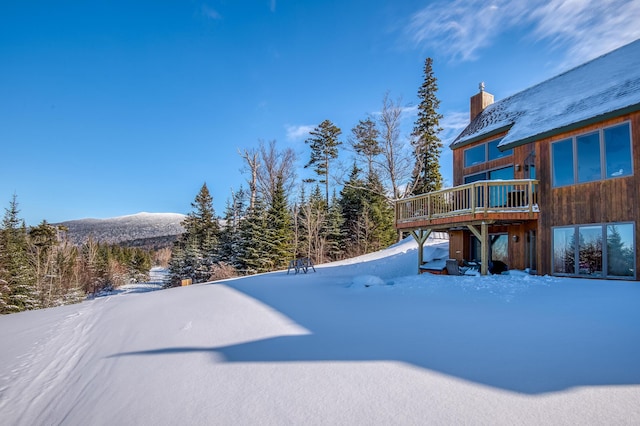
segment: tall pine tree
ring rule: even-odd
[[[437,88],[437,81],[432,68],[432,58],[426,58],[424,68],[424,81],[418,92],[420,102],[418,106],[418,115],[412,133],[412,144],[416,161],[412,175],[412,186],[414,194],[428,193],[442,188],[443,182],[439,162],[441,150],[443,145],[437,134],[442,130],[439,124],[442,115],[437,112],[440,102],[436,96]]]
[[[204,282],[210,278],[212,265],[217,259],[217,249],[220,230],[217,218],[212,204],[213,200],[205,182],[191,205],[193,209],[188,215],[183,222],[184,233],[174,246],[173,258],[170,264],[172,283],[177,284],[182,278],[190,278],[195,282]]]
[[[311,150],[310,160],[305,166],[305,168],[313,166],[315,172],[319,177],[318,182],[325,185],[325,202],[329,205],[329,195],[330,163],[338,157],[338,148],[342,143],[338,138],[342,132],[341,129],[336,126],[329,120],[325,120],[310,133],[311,137],[304,141],[310,146]]]
[[[375,123],[370,117],[365,120],[360,120],[358,124],[352,129],[352,137],[350,140],[351,146],[358,155],[363,157],[366,161],[369,176],[375,173],[374,168],[374,159],[383,152],[379,139],[380,133]]]
[[[267,228],[266,228],[268,247],[269,249],[266,255],[271,258],[272,270],[282,268],[287,266],[289,260],[294,257],[293,235],[292,222],[285,195],[282,179],[278,178],[276,184],[271,200],[271,204],[267,212]]]

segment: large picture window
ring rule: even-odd
[[[631,156],[631,136],[629,123],[625,123],[613,126],[597,131],[552,143],[551,147],[552,167],[552,182],[554,187],[563,186],[631,175],[633,171]]]
[[[601,224],[561,227],[553,228],[553,270],[554,274],[592,277],[629,278],[635,277],[635,264],[634,223],[616,223],[614,224]]]
[[[497,139],[492,141],[469,148],[464,151],[464,167],[469,167],[512,155],[513,151],[512,149],[501,151],[497,148],[502,139]]]
[[[563,274],[575,274],[575,228],[555,228],[553,232],[553,272]]]

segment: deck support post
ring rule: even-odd
[[[482,222],[480,227],[480,231],[474,226],[470,224],[466,225],[469,230],[477,237],[481,244],[481,274],[486,276],[488,272],[489,250],[490,245],[488,237],[488,225],[486,222]]]
[[[423,262],[423,250],[424,244],[428,238],[432,231],[432,229],[419,229],[417,230],[411,230],[411,234],[418,244],[418,273],[420,273],[420,267]]]

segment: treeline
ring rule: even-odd
[[[151,256],[148,252],[138,248],[128,248],[107,244],[102,244],[90,239],[79,246],[70,243],[63,228],[53,226],[45,221],[34,227],[27,227],[19,217],[18,203],[15,195],[5,213],[0,230],[0,315],[28,310],[51,307],[78,302],[90,295],[115,288],[132,281],[146,280],[151,266]]]
[[[215,215],[209,190],[205,182],[192,204],[192,211],[183,223],[184,233],[174,246],[170,263],[172,284],[177,285],[184,279],[201,282],[241,275],[284,269],[293,258],[310,257],[316,264],[355,256],[378,250],[396,241],[399,237],[394,228],[394,201],[411,195],[438,190],[442,187],[439,160],[442,144],[437,135],[440,131],[436,80],[433,74],[431,58],[426,58],[424,70],[425,81],[417,92],[420,100],[412,133],[402,139],[400,125],[404,108],[399,100],[393,101],[385,94],[380,113],[358,121],[347,138],[347,148],[352,154],[349,171],[344,174],[339,163],[342,130],[328,119],[312,129],[306,142],[310,149],[309,161],[303,166],[314,172],[314,177],[299,181],[296,174],[296,153],[291,149],[278,150],[275,141],[267,143],[260,141],[258,149],[240,151],[246,167],[248,190],[241,189],[231,195],[221,220]]]
[[[182,279],[189,278],[198,282],[283,269],[293,258],[308,257],[317,263],[348,258],[384,248],[398,240],[393,224],[394,210],[385,197],[380,195],[379,182],[361,182],[353,175],[348,185],[338,196],[333,195],[328,205],[318,185],[308,198],[302,193],[299,201],[290,206],[286,201],[281,180],[277,184],[272,198],[267,202],[261,197],[256,198],[251,208],[247,192],[241,190],[233,196],[221,221],[216,220],[207,186],[203,184],[194,204],[194,210],[184,222],[185,232],[174,247],[170,264],[172,283],[176,286]]]

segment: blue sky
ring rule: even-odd
[[[499,100],[640,37],[640,2],[636,0],[577,1],[509,1],[503,0],[405,1],[387,0],[347,1],[222,0],[192,1],[121,1],[1,2],[0,16],[0,207],[6,208],[16,193],[22,217],[30,225],[89,217],[102,218],[143,212],[190,212],[190,204],[205,180],[213,196],[216,212],[221,216],[232,189],[247,185],[239,150],[256,148],[259,140],[276,140],[278,148],[292,148],[298,153],[300,170],[310,157],[305,133],[327,118],[342,129],[344,142],[357,121],[379,111],[385,92],[406,104],[403,137],[411,131],[425,57],[433,57],[445,145],[467,124],[469,97],[476,93],[479,81]],[[445,147],[441,157],[443,176],[451,184],[451,152]],[[349,152],[340,155],[348,164]]]

